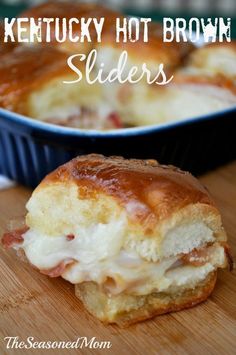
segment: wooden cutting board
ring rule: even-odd
[[[236,354],[236,272],[220,271],[218,281],[214,292],[208,300],[195,308],[157,317],[152,320],[124,329],[120,329],[116,326],[105,326],[88,314],[79,301],[74,295],[73,286],[60,278],[52,279],[40,274],[25,263],[16,258],[14,252],[1,249],[0,271],[1,275],[0,296],[0,325],[1,341],[0,354],[46,354],[47,350],[20,350],[6,349],[6,343],[3,339],[7,336],[19,336],[20,340],[24,340],[31,335],[35,341],[74,341],[79,337],[87,337],[88,341],[95,336],[97,341],[110,341],[113,346],[109,349],[94,349],[86,348],[75,350],[50,350],[49,353],[64,354],[93,354],[97,353],[114,354],[182,354]],[[222,212],[224,224],[228,234],[234,256],[236,252],[236,162],[202,177],[201,181],[208,187]],[[7,221],[23,215],[25,211],[24,206],[32,191],[22,187],[16,187],[11,189],[0,192],[0,234],[4,231]]]

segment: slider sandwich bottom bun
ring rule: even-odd
[[[156,292],[146,295],[135,295],[123,294],[112,297],[107,296],[104,292],[100,290],[96,284],[91,282],[83,282],[85,283],[75,285],[75,294],[83,303],[91,314],[103,321],[107,323],[115,323],[125,327],[130,325],[159,315],[192,307],[197,304],[205,300],[210,295],[214,288],[217,277],[217,273],[212,271],[206,278],[206,279],[198,283],[195,288],[192,288],[178,292],[172,292],[168,293],[162,292]]]
[[[190,307],[206,299],[213,289],[216,278],[217,269],[226,267],[230,261],[226,234],[222,226],[220,214],[206,189],[190,174],[173,167],[163,166],[152,160],[127,160],[120,157],[105,157],[98,154],[79,157],[60,167],[46,177],[34,191],[26,207],[28,211],[24,227],[5,233],[2,240],[5,247],[12,247],[25,256],[34,267],[50,277],[62,277],[75,285],[76,294],[90,312],[103,322],[127,325],[164,313]]]

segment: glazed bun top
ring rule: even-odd
[[[50,1],[26,10],[19,15],[19,17],[36,19],[35,22],[39,18],[50,18],[55,19],[57,18],[61,20],[64,18],[68,20],[72,18],[77,18],[80,22],[77,24],[73,23],[73,28],[72,26],[73,34],[76,36],[81,34],[81,18],[85,18],[85,21],[90,18],[97,18],[95,19],[105,18],[103,28],[115,28],[116,18],[123,16],[118,12],[110,9],[101,5],[84,3],[59,1],[59,2]],[[89,31],[91,38],[91,42],[88,41],[86,36],[83,43],[77,42],[72,42],[68,39],[64,42],[60,43],[55,40],[55,26],[51,26],[50,34],[51,40],[49,45],[54,45],[60,49],[67,52],[71,52],[74,54],[76,49],[84,51],[81,53],[86,53],[90,51],[94,42],[96,39],[96,28],[92,20],[89,25]],[[43,42],[45,43],[47,25],[43,22],[42,31]],[[59,32],[62,32],[62,22],[59,23]],[[16,27],[14,32],[17,32]]]
[[[81,156],[76,158],[59,168],[46,177],[41,186],[48,184],[60,182],[65,183],[75,182],[78,186],[85,198],[93,198],[96,194],[103,193],[113,197],[120,203],[126,206],[127,214],[134,215],[141,221],[148,218],[154,218],[155,223],[167,218],[173,213],[190,204],[195,204],[200,203],[209,205],[213,205],[212,200],[206,190],[190,173],[184,172],[177,168],[158,164],[156,160],[145,160],[125,159],[121,157],[105,157],[101,155],[93,155]]]
[[[163,29],[161,24],[157,23],[149,23],[148,28],[148,42],[144,42],[144,31],[140,24],[140,33],[138,41],[130,41],[124,42],[121,34],[119,43],[116,40],[116,33],[110,29],[106,28],[103,34],[102,42],[97,44],[101,59],[112,67],[112,63],[109,63],[108,58],[109,54],[108,50],[110,50],[111,62],[116,52],[127,51],[129,55],[129,61],[136,65],[141,62],[145,62],[150,67],[156,68],[159,64],[163,63],[166,69],[172,69],[177,67],[182,64],[183,60],[192,50],[194,48],[192,44],[188,43],[178,43],[174,41],[170,43],[166,42],[163,42]],[[105,50],[103,55],[104,48]]]

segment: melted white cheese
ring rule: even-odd
[[[188,285],[193,288],[195,284],[206,277],[208,273],[212,271],[217,267],[224,263],[224,250],[219,244],[212,249],[212,255],[203,266],[182,265],[178,263],[179,256],[173,256],[165,258],[157,262],[148,262],[141,258],[136,252],[126,251],[121,249],[122,241],[120,234],[122,226],[117,222],[116,228],[113,229],[112,241],[109,233],[103,233],[104,224],[97,225],[95,230],[91,230],[90,236],[88,239],[88,229],[86,235],[75,236],[73,240],[69,240],[64,236],[50,237],[31,230],[27,231],[24,235],[24,244],[15,248],[22,248],[31,264],[42,270],[46,270],[55,267],[62,262],[72,258],[75,262],[67,267],[61,276],[67,280],[74,284],[80,283],[86,281],[93,281],[104,287],[110,294],[117,294],[126,290],[131,293],[144,295],[156,291],[163,291],[173,286]]]
[[[28,259],[39,269],[48,269],[54,267],[67,258],[71,258],[77,260],[82,264],[97,263],[103,260],[117,255],[123,242],[122,234],[123,228],[123,219],[118,220],[114,220],[110,223],[104,224],[100,223],[86,228],[80,228],[79,233],[73,240],[69,241],[67,240],[66,236],[48,236],[42,233],[30,229],[23,235],[24,241],[22,246]]]

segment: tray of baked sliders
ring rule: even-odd
[[[72,17],[96,18],[106,16],[102,40],[99,44],[94,38],[95,34],[91,31],[91,42],[73,43],[68,39],[61,43],[55,41],[39,43],[35,42],[29,46],[25,43],[2,43],[0,50],[0,170],[4,175],[29,186],[35,187],[47,173],[61,164],[78,155],[96,152],[107,155],[121,155],[128,158],[154,158],[163,163],[176,165],[195,174],[199,174],[234,158],[236,153],[235,132],[235,113],[236,99],[235,90],[236,46],[234,42],[213,43],[197,46],[184,42],[163,43],[161,25],[157,23],[150,23],[148,42],[115,43],[114,38],[114,19],[123,16],[119,13],[97,5],[61,3],[59,7],[47,3],[25,11],[18,17],[35,19],[45,17],[52,18]],[[89,54],[94,48],[98,53],[91,74],[94,78],[102,67],[104,76],[117,64],[121,53],[125,50],[129,56],[126,72],[135,65],[145,62],[150,71],[150,75],[155,75],[159,64],[163,62],[166,76],[173,75],[174,79],[167,85],[148,85],[144,79],[136,84],[121,83],[117,80],[103,84],[96,82],[92,85],[85,80],[72,84],[79,78],[67,63],[68,56],[78,53]],[[86,64],[78,59],[81,75],[85,73]],[[26,21],[25,30],[25,37],[30,37],[30,28]],[[16,39],[19,28],[12,26]]]

